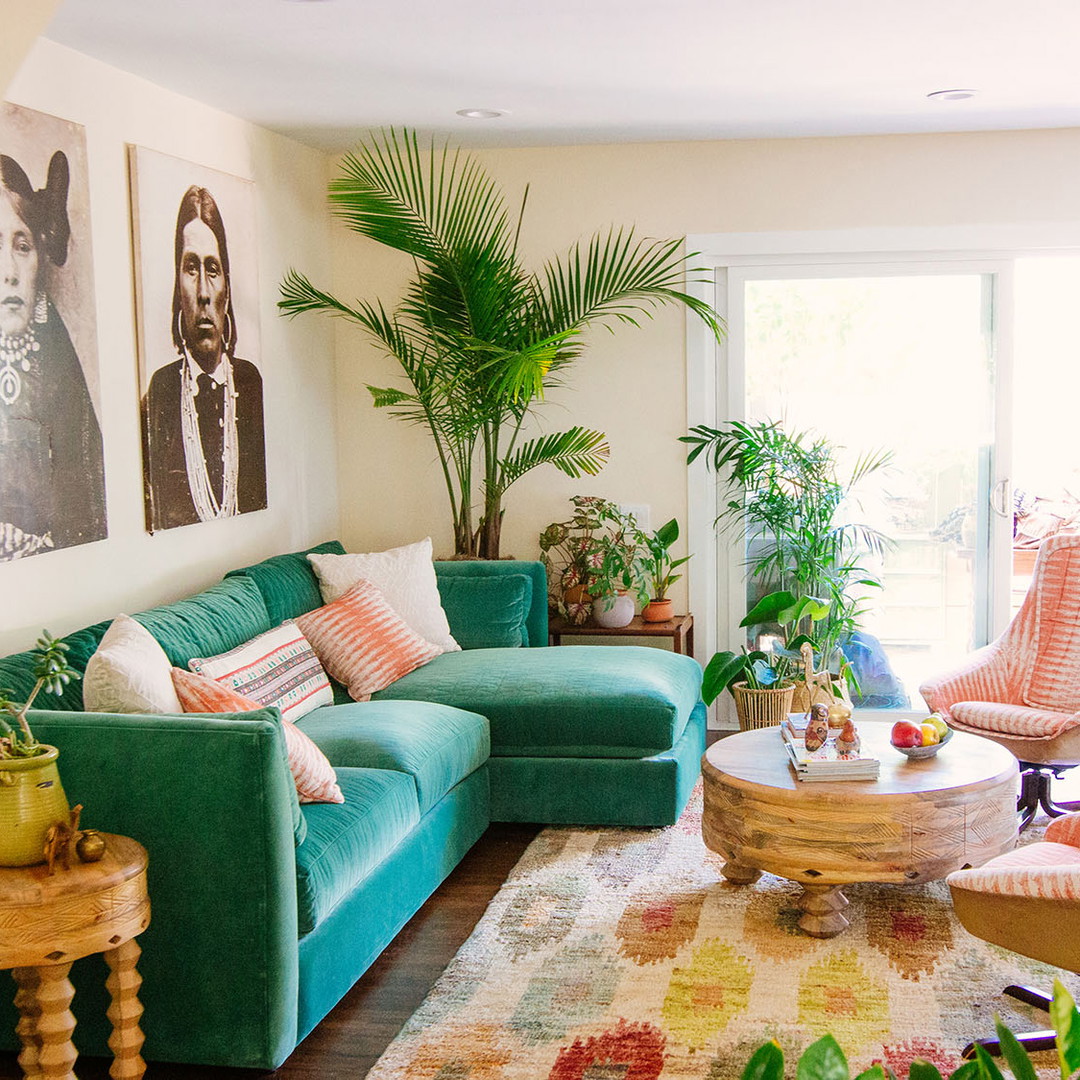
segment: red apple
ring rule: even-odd
[[[922,731],[920,726],[908,721],[902,720],[895,723],[891,732],[891,741],[893,745],[902,748],[918,747],[922,745]]]

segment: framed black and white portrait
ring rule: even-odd
[[[89,199],[85,135],[80,125],[4,102],[0,107],[0,562],[105,539],[107,531]]]
[[[267,506],[262,372],[260,366],[254,183],[141,147],[129,147],[139,352],[144,484],[147,529],[151,532],[261,510]]]

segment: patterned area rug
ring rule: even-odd
[[[974,1035],[991,1034],[995,1010],[1016,1030],[1046,1026],[1045,1016],[1000,995],[1010,981],[1048,988],[1058,971],[972,938],[953,918],[947,886],[942,881],[922,886],[855,885],[848,888],[850,929],[833,940],[814,940],[796,930],[798,885],[766,874],[753,886],[732,886],[718,873],[723,860],[705,848],[700,836],[701,788],[676,826],[658,830],[548,828],[534,840],[440,981],[367,1077],[371,1080],[405,1077],[449,1080],[651,1080],[655,1078],[738,1079],[752,1050],[771,1037],[779,1042],[791,1067],[799,1050],[827,1031],[837,1037],[855,1071],[881,1060],[903,1078],[914,1055],[930,1059],[946,1074],[960,1064],[959,1050]],[[1064,980],[1074,994],[1080,993],[1080,981],[1068,975]],[[1047,1076],[1054,1075],[1053,1054],[1043,1056]]]

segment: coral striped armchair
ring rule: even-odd
[[[1029,591],[1011,624],[997,640],[972,654],[962,669],[930,680],[919,688],[929,707],[943,714],[952,727],[993,739],[1012,751],[1021,763],[1022,780],[1019,804],[1022,828],[1029,824],[1040,806],[1052,816],[1080,808],[1080,803],[1054,804],[1050,794],[1050,776],[1060,776],[1062,770],[1080,764],[1080,534],[1072,533],[1050,536],[1040,547]]]
[[[1080,813],[1071,813],[1051,821],[1046,830],[1045,841],[1022,846],[994,858],[977,868],[956,871],[947,877],[957,917],[969,932],[994,944],[1072,972],[1080,971]],[[1051,998],[1039,991],[1024,986],[1008,986],[1003,992],[1028,1004],[1047,1010]],[[1018,1038],[1030,1050],[1053,1048],[1053,1030],[1026,1033]],[[992,1038],[978,1041],[992,1052],[999,1052],[998,1042]],[[973,1050],[973,1044],[963,1052],[969,1057]]]

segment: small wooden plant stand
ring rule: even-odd
[[[139,1080],[146,1070],[141,1054],[142,1040],[137,963],[141,951],[134,938],[149,925],[150,910],[146,884],[147,853],[141,845],[126,837],[103,833],[106,851],[100,862],[82,863],[72,859],[71,868],[52,871],[45,865],[0,870],[0,969],[10,969],[18,988],[14,999],[20,1015],[17,1031],[23,1048],[18,1060],[26,1076],[48,1080],[76,1080],[74,1069],[77,1055],[71,1038],[76,1024],[69,1007],[75,992],[68,977],[74,960],[101,952],[110,970],[106,983],[112,999],[107,1014],[113,1026],[109,1042],[114,1058],[109,1074],[115,1080]]]

